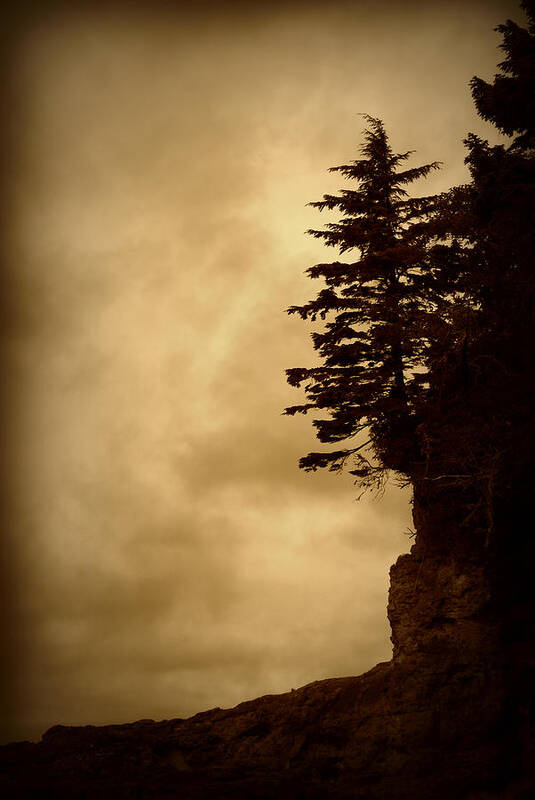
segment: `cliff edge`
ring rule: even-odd
[[[322,798],[413,800],[417,798],[477,800],[527,800],[535,795],[535,713],[533,633],[533,603],[530,592],[521,589],[528,554],[515,551],[516,567],[504,568],[502,552],[489,550],[488,543],[458,531],[458,521],[446,504],[439,508],[417,497],[414,511],[419,533],[409,555],[402,555],[392,568],[388,612],[392,630],[393,658],[360,676],[317,681],[290,693],[262,697],[227,710],[213,709],[188,719],[146,720],[124,725],[50,728],[39,743],[16,743],[2,747],[2,796],[21,798],[218,798],[318,800]]]

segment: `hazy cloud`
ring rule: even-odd
[[[284,368],[310,363],[313,357],[306,326],[282,310],[313,295],[317,287],[302,275],[307,267],[332,255],[301,232],[322,220],[304,204],[340,187],[326,168],[354,157],[362,126],[357,111],[383,117],[396,150],[418,149],[417,161],[444,160],[445,167],[422,191],[440,190],[466,178],[461,140],[469,129],[491,131],[476,120],[466,84],[472,74],[492,75],[498,57],[492,27],[514,12],[509,3],[357,4],[276,4],[260,13],[235,4],[201,5],[183,17],[151,7],[51,14],[27,29],[13,52],[17,110],[10,122],[11,149],[7,189],[11,211],[6,251],[11,267],[6,284],[10,315],[5,338],[5,374],[14,407],[11,426],[11,552],[16,588],[12,645],[17,661],[18,716],[7,725],[6,738],[36,736],[52,723],[98,723],[185,715],[333,675],[356,674],[389,657],[386,597],[389,564],[408,546],[409,494],[392,488],[380,504],[367,498],[356,505],[350,478],[300,473],[296,459],[316,446],[309,420],[281,417],[283,406],[297,402],[297,393],[284,383]]]

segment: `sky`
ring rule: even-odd
[[[522,16],[512,2],[334,2],[252,4],[49,4],[20,12],[8,43],[8,76],[4,102],[4,298],[2,347],[7,445],[4,458],[3,616],[10,688],[1,729],[2,740],[37,739],[51,724],[95,724],[181,717],[329,677],[360,674],[391,655],[386,609],[389,566],[411,545],[410,491],[391,484],[381,500],[366,496],[357,502],[351,476],[300,472],[297,459],[318,446],[309,419],[282,416],[283,407],[301,402],[301,394],[285,384],[284,369],[314,363],[309,327],[283,310],[313,297],[320,287],[303,274],[308,266],[338,257],[303,232],[328,220],[305,204],[345,185],[328,167],[358,157],[364,113],[383,119],[395,151],[416,150],[411,165],[441,160],[442,170],[414,188],[417,195],[440,191],[467,180],[462,141],[468,130],[496,139],[493,128],[477,119],[467,85],[474,73],[491,80],[500,57],[495,24]]]

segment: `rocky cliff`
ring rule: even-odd
[[[494,798],[525,800],[535,797],[535,713],[533,633],[533,604],[530,592],[520,590],[530,552],[515,551],[516,564],[503,564],[505,549],[493,547],[482,537],[467,535],[447,504],[440,507],[421,496],[414,501],[418,535],[410,554],[401,556],[392,568],[388,612],[392,629],[393,659],[358,677],[335,678],[314,683],[287,694],[262,697],[229,710],[215,709],[190,718],[100,727],[55,727],[46,732],[40,743],[18,743],[3,747],[2,796],[25,798],[172,798],[314,799],[333,798],[412,800],[416,798],[479,800]]]

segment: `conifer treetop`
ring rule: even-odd
[[[426,267],[425,235],[415,227],[436,210],[436,197],[409,198],[406,186],[440,167],[438,162],[401,170],[413,151],[394,154],[382,120],[363,114],[366,125],[359,159],[330,168],[354,183],[353,188],[344,188],[309,204],[315,208],[341,211],[340,221],[326,224],[323,230],[310,229],[308,233],[343,253],[355,250],[356,261],[317,264],[307,270],[309,277],[322,279],[325,285],[310,302],[286,310],[306,320],[326,320],[324,330],[312,334],[314,346],[323,360],[323,367],[287,369],[288,380],[292,386],[304,385],[307,403],[285,409],[288,415],[319,410],[331,417],[313,419],[317,438],[326,444],[349,440],[349,448],[328,453],[311,453],[299,462],[306,471],[324,467],[337,470],[350,463],[352,473],[363,487],[380,485],[388,468],[409,475],[416,453],[414,431],[417,424],[417,408],[426,385],[423,379],[433,308],[433,282]]]

